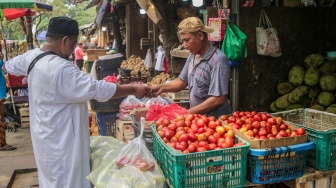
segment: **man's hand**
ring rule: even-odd
[[[138,84],[133,84],[134,94],[137,98],[150,97],[151,95],[151,89],[146,86]]]
[[[151,88],[151,95],[152,97],[156,97],[162,93],[163,91],[163,85],[162,84],[160,85],[153,85]]]

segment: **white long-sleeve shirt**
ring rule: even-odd
[[[102,80],[98,81],[81,71],[72,63],[56,55],[47,55],[38,61],[28,76],[30,119],[30,126],[32,142],[38,171],[39,184],[40,188],[90,188],[90,183],[86,178],[90,172],[89,156],[90,152],[89,139],[89,130],[87,101],[91,99],[95,99],[102,102],[106,101],[112,97],[116,90],[116,85]],[[22,55],[14,58],[8,61],[5,66],[7,71],[15,75],[22,75],[27,76],[27,72],[29,65],[37,55],[44,53],[39,49],[35,49],[29,51]]]

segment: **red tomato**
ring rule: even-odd
[[[283,124],[280,125],[280,129],[283,130],[287,130],[288,129],[288,125],[283,123]]]
[[[244,134],[250,137],[254,137],[254,134],[252,130],[248,130],[247,132],[244,132]]]
[[[170,120],[166,119],[164,119],[163,122],[163,126],[165,127],[169,125],[171,123]]]
[[[207,140],[207,139],[206,135],[202,134],[199,134],[198,137],[198,141],[203,141]]]
[[[211,121],[208,123],[208,127],[213,129],[217,128],[215,127],[217,126],[215,121]]]
[[[169,124],[168,127],[169,130],[175,131],[177,127],[175,124],[176,123],[172,124]]]
[[[184,147],[181,143],[176,143],[175,148],[176,149],[182,151],[184,151],[186,149],[185,145]]]
[[[197,147],[197,145],[193,143],[191,143],[188,147],[188,151],[191,153],[196,151]]]
[[[185,118],[185,120],[190,121],[192,121],[194,119],[194,115],[192,114],[187,114]]]
[[[261,120],[261,115],[260,114],[256,114],[253,116],[253,120],[256,121],[260,122]]]
[[[204,120],[202,119],[198,119],[197,121],[197,125],[200,129],[201,128],[205,126]]]
[[[200,133],[204,133],[205,131],[204,127],[200,127],[200,129],[199,127],[197,132]]]
[[[209,150],[216,150],[214,149],[218,146],[214,143],[210,143],[209,146]]]
[[[197,146],[199,147],[203,147],[208,150],[209,149],[209,145],[208,142],[204,141],[200,141]]]
[[[276,119],[276,124],[279,125],[283,124],[282,118],[280,117],[276,117],[275,121]]]
[[[175,132],[171,130],[166,130],[165,133],[165,137],[168,139],[172,138],[175,134]]]
[[[190,122],[192,121],[185,120],[185,123],[187,127],[190,127],[192,123]]]
[[[233,117],[237,118],[241,117],[239,115],[240,112],[239,111],[235,111],[234,113],[233,111],[233,115],[232,113]]]
[[[217,143],[215,136],[211,135],[210,135],[207,140],[211,143]]]
[[[175,120],[176,122],[181,121],[183,120],[184,122],[185,118],[183,115],[179,115],[177,116],[176,116]]]
[[[262,113],[261,114],[261,120],[263,121],[267,121],[268,117],[266,113],[264,112]]]
[[[216,122],[215,122],[217,126],[222,126],[223,124],[220,120],[216,120]]]
[[[188,136],[189,140],[194,141],[198,140],[197,136],[193,133],[189,133],[187,134]]]
[[[255,121],[250,125],[254,128],[255,128],[259,129],[260,127],[260,122],[259,121]]]
[[[177,128],[178,127],[185,127],[186,125],[185,121],[183,120],[179,121],[176,123]]]
[[[215,132],[216,133],[213,133],[214,138],[215,136],[216,142],[217,142],[220,137],[221,137],[219,133]]]
[[[208,117],[206,116],[202,116],[202,119],[204,123],[204,125],[208,125],[209,121]]]
[[[267,123],[270,123],[272,125],[276,125],[277,124],[275,118],[271,117],[267,119]]]
[[[220,134],[221,135],[225,133],[225,130],[223,126],[217,126],[216,128],[216,132]]]
[[[183,142],[181,141],[187,142],[188,141],[188,137],[187,134],[183,133],[185,134],[181,134],[181,135],[178,140],[180,141],[178,142]]]
[[[162,138],[164,137],[164,132],[162,131],[158,131],[158,135]]]
[[[228,116],[226,115],[222,115],[221,117],[220,115],[220,120],[225,121],[223,120],[228,120]]]
[[[173,136],[170,140],[171,143],[175,143],[179,141],[177,137],[175,136]]]
[[[196,149],[197,152],[202,152],[207,150],[203,147],[197,147],[197,151]]]
[[[198,131],[198,126],[195,124],[191,124],[191,130],[195,133],[199,132]]]

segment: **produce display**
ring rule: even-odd
[[[156,84],[162,84],[164,83],[171,78],[170,75],[163,72],[153,78],[151,81],[152,82],[147,82],[147,85],[150,86]]]
[[[235,134],[231,125],[223,125],[221,121],[215,118],[214,116],[208,117],[204,115],[192,114],[188,114],[186,115],[178,115],[175,119],[171,120],[164,118],[158,119],[155,123],[156,129],[158,134],[167,145],[173,149],[178,150],[185,154],[190,153],[197,152],[201,152],[209,150],[216,150],[245,145],[242,142],[234,143]]]
[[[131,75],[137,77],[138,75],[138,71],[140,71],[142,76],[150,76],[150,72],[145,65],[140,57],[136,57],[135,55],[132,55],[129,59],[125,60],[122,62],[120,67],[126,69],[134,69],[131,71]]]
[[[336,113],[335,95],[336,95],[336,61],[325,61],[325,57],[320,54],[309,54],[304,60],[302,65],[297,65],[291,68],[288,75],[288,81],[278,84],[277,88],[277,92],[281,95],[278,99],[271,103],[270,108],[271,112],[277,112],[291,110],[299,108],[310,108],[327,112]]]
[[[298,128],[294,130],[287,125],[282,119],[281,117],[274,117],[264,112],[258,114],[256,111],[248,112],[243,112],[235,111],[231,116],[221,115],[220,119],[228,124],[246,135],[260,140],[273,139],[298,136],[307,134],[303,128]]]

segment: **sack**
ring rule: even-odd
[[[257,53],[260,55],[268,56],[273,57],[278,57],[282,55],[280,43],[276,29],[272,27],[271,23],[265,11],[261,10],[260,18],[259,23],[259,27],[256,28],[256,43]]]
[[[226,32],[222,46],[221,50],[225,53],[229,60],[240,60],[246,57],[247,55],[247,49],[246,40],[247,38],[245,34],[237,27],[233,24],[231,23],[227,23],[227,27]]]

